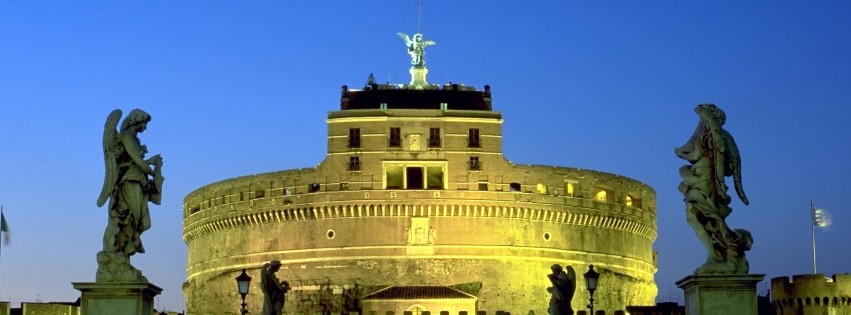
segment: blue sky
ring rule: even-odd
[[[454,82],[493,89],[493,107],[504,114],[504,153],[511,162],[577,167],[621,174],[649,184],[657,190],[659,236],[653,247],[660,252],[657,279],[661,299],[671,300],[682,293],[673,283],[692,272],[706,257],[701,245],[685,222],[677,170],[683,163],[672,151],[687,140],[698,120],[692,110],[698,103],[715,103],[728,113],[727,129],[735,137],[742,155],[744,188],[752,205],[735,202],[729,225],[751,230],[756,243],[748,255],[753,273],[765,273],[767,278],[812,272],[809,199],[833,213],[834,227],[818,233],[819,271],[827,274],[851,272],[849,197],[851,193],[851,129],[846,122],[851,114],[851,2],[729,1],[708,3],[688,1],[622,2],[422,1],[422,29],[426,38],[438,42],[426,52],[430,83]],[[182,311],[186,260],[181,234],[181,198],[198,187],[230,177],[316,165],[324,159],[327,112],[339,109],[339,86],[360,87],[371,72],[379,82],[407,83],[408,57],[396,32],[416,32],[416,1],[359,2],[172,2],[5,2],[0,5],[0,199],[12,231],[12,246],[3,246],[0,261],[0,301],[73,301],[79,294],[69,283],[93,280],[107,211],[94,207],[103,179],[101,139],[104,120],[112,109],[145,108],[154,118],[141,139],[153,153],[163,154],[166,191],[162,205],[151,209],[153,228],[142,236],[148,253],[132,257],[151,281],[165,289],[157,307]]]

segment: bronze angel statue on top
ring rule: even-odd
[[[695,111],[701,119],[694,133],[685,145],[675,149],[676,156],[691,163],[680,168],[681,182],[678,188],[684,196],[687,220],[708,251],[708,257],[706,263],[695,271],[695,275],[710,274],[748,274],[749,266],[745,256],[745,251],[750,250],[753,240],[749,231],[742,229],[731,230],[724,220],[733,211],[729,206],[732,198],[727,194],[726,177],[732,176],[736,193],[746,206],[749,202],[742,187],[741,172],[741,161],[738,149],[731,135],[722,128],[726,120],[726,115],[721,109],[711,104],[703,104],[696,107]]]
[[[422,33],[416,33],[411,37],[404,33],[397,33],[403,40],[407,48],[408,48],[408,52],[412,60],[411,63],[413,67],[418,68],[425,68],[425,58],[424,60],[425,49],[427,46],[436,45],[435,41],[429,40],[423,40],[423,36]]]
[[[144,132],[151,118],[149,114],[139,109],[132,110],[122,122],[119,130],[115,130],[122,115],[122,110],[116,109],[109,114],[104,128],[103,146],[106,171],[102,190],[97,201],[98,207],[102,207],[108,199],[108,222],[103,239],[103,251],[99,252],[97,257],[99,266],[96,278],[98,282],[120,281],[127,282],[147,282],[146,278],[130,264],[129,257],[137,253],[145,253],[140,235],[151,226],[148,203],[160,204],[163,180],[161,172],[163,160],[159,154],[145,160],[147,147],[139,142],[138,133]]]

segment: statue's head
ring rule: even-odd
[[[416,33],[415,35],[414,33],[413,40],[416,41],[422,41],[422,37],[423,37],[422,33]]]
[[[551,270],[554,272],[552,273],[560,273],[562,271],[562,267],[558,264],[554,264],[551,266]]]
[[[269,262],[269,269],[273,272],[275,272],[279,270],[281,266],[281,262],[278,260],[273,260]]]
[[[722,110],[713,104],[700,104],[695,108],[695,112],[700,116],[705,119],[718,122],[719,125],[723,125],[726,120],[726,115],[723,110]]]
[[[127,130],[131,127],[138,126],[146,123],[151,120],[151,116],[143,110],[139,109],[133,109],[127,116],[122,123],[121,127],[121,131]]]

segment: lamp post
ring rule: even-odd
[[[236,279],[238,292],[242,298],[242,305],[241,314],[245,315],[248,311],[246,309],[247,304],[245,302],[245,298],[249,291],[250,283],[252,279],[246,272],[244,267],[241,274],[234,279]]]
[[[594,292],[597,288],[598,280],[600,274],[593,269],[593,265],[589,265],[589,269],[584,275],[586,287],[590,294],[590,302],[588,306],[587,306],[590,310],[590,315],[594,315],[594,301],[593,296]]]

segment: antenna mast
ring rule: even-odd
[[[420,28],[421,22],[421,0],[417,0],[417,33],[421,33],[421,26]]]

